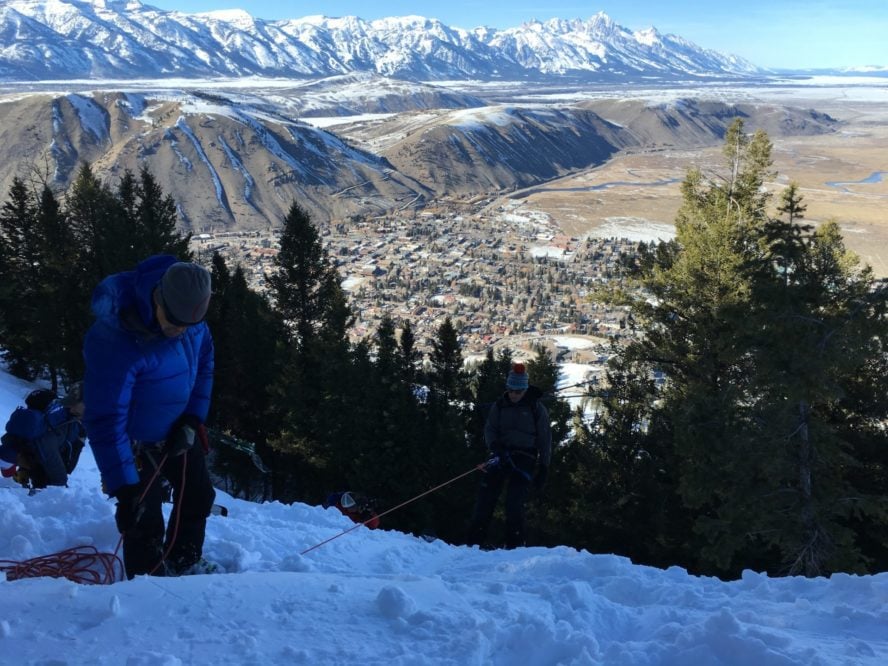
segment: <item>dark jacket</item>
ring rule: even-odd
[[[139,483],[132,451],[132,442],[162,442],[182,415],[194,416],[201,422],[205,421],[209,408],[214,362],[214,348],[210,331],[204,322],[188,327],[180,337],[168,338],[163,334],[155,317],[153,292],[165,272],[177,259],[168,255],[156,255],[140,263],[135,270],[109,276],[93,291],[92,308],[97,320],[88,331],[84,345],[86,368],[84,387],[85,408],[84,423],[107,492],[112,494],[123,485]]]
[[[549,466],[551,457],[551,429],[547,410],[538,399],[542,394],[538,387],[530,386],[520,401],[513,403],[505,392],[493,405],[487,417],[484,433],[486,446],[492,451],[500,449],[510,452],[521,452],[538,455],[539,464]]]

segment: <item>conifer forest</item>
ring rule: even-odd
[[[772,195],[762,184],[773,179],[770,138],[762,130],[749,134],[737,119],[726,134],[718,173],[687,169],[673,241],[640,245],[590,298],[628,307],[629,340],[614,347],[605,382],[588,389],[601,406],[593,419],[572,409],[556,388],[559,366],[542,347],[528,365],[531,381],[543,391],[553,430],[553,458],[547,486],[528,503],[528,543],[623,555],[640,564],[683,567],[694,573],[734,578],[747,568],[777,576],[888,571],[888,327],[886,285],[845,246],[836,221],[807,225],[804,199],[794,182]],[[465,364],[455,323],[448,318],[438,329],[430,355],[419,354],[410,325],[387,317],[375,332],[355,344],[348,334],[353,315],[340,278],[307,211],[295,200],[282,223],[279,251],[265,293],[250,289],[241,267],[212,256],[213,296],[207,320],[215,342],[216,371],[209,426],[219,441],[211,458],[217,481],[233,494],[247,499],[320,504],[332,489],[355,488],[386,509],[470,470],[487,458],[482,429],[488,408],[500,396],[512,359],[510,350],[490,351],[480,363]],[[83,163],[70,190],[61,194],[40,178],[14,180],[0,207],[0,349],[11,373],[62,389],[83,376],[82,338],[91,323],[90,293],[103,278],[162,252],[190,261],[189,237],[177,231],[177,205],[146,168],[105,184]],[[470,475],[386,518],[384,527],[462,543],[476,495],[477,477]],[[254,444],[259,467],[227,440]]]

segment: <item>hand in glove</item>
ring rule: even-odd
[[[536,491],[540,492],[545,485],[548,473],[548,466],[541,464],[538,469],[533,479],[533,485]]]
[[[499,456],[493,453],[492,452],[487,461],[482,464],[481,469],[482,472],[486,473],[495,469],[499,466],[501,461]]]
[[[178,420],[168,434],[166,441],[165,451],[169,457],[175,457],[187,452],[195,443],[197,436],[197,431],[202,425],[198,419],[191,415],[185,415]]]
[[[124,533],[138,524],[144,509],[142,505],[138,501],[141,494],[140,486],[136,484],[122,486],[113,494],[117,501],[115,519],[119,533]]]
[[[17,472],[17,466],[13,463],[10,467],[6,467],[0,470],[0,474],[5,478],[14,478]]]

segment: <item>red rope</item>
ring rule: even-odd
[[[426,491],[396,506],[351,527],[333,536],[302,551],[299,555],[304,555],[340,537],[345,535],[377,518],[381,518],[395,511],[464,477],[476,471],[483,471],[491,461],[485,461],[465,472]]]
[[[125,535],[121,534],[114,553],[102,553],[92,546],[80,546],[23,561],[0,560],[0,572],[5,572],[7,581],[36,577],[66,578],[76,583],[91,584],[109,584],[125,579],[125,566],[118,555]],[[182,485],[176,507],[174,527],[170,544],[151,573],[152,574],[162,565],[174,545],[178,533],[182,501],[181,495],[184,491],[186,464],[186,456],[183,455],[183,466]],[[140,505],[167,458],[166,453],[161,460],[138,500]]]
[[[165,551],[162,555],[160,560],[151,571],[148,575],[153,575],[163,564],[169,555],[177,539],[180,521],[180,516],[184,498],[185,485],[187,466],[187,453],[182,455],[182,479],[178,495],[176,501],[173,529],[171,533],[170,543]],[[166,459],[166,454],[161,462],[161,465]]]
[[[42,556],[19,562],[7,560],[0,560],[0,571],[4,571],[9,581],[33,577],[65,578],[76,583],[93,584],[110,584],[123,577],[124,568],[121,560],[116,554],[102,553],[92,546],[80,546],[61,551],[50,555]]]

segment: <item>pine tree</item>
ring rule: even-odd
[[[380,509],[392,507],[429,488],[428,470],[424,460],[424,419],[410,378],[416,373],[414,368],[406,368],[396,333],[395,322],[388,316],[383,316],[372,344],[375,354],[354,406],[359,432],[353,438],[362,444],[354,453],[349,479],[352,488],[375,499]],[[429,525],[429,502],[407,506],[387,520],[386,526],[403,531],[421,533]]]
[[[753,278],[751,267],[761,258],[761,237],[767,224],[767,194],[761,186],[770,175],[770,143],[762,132],[748,139],[739,120],[727,132],[725,148],[726,170],[709,180],[697,169],[690,170],[682,186],[683,204],[676,219],[676,241],[643,256],[637,265],[641,296],[629,296],[632,318],[642,334],[621,352],[621,364],[626,367],[647,367],[651,375],[659,371],[666,378],[658,392],[651,422],[668,424],[659,430],[671,437],[676,456],[674,473],[683,502],[695,514],[694,533],[686,535],[687,542],[709,562],[707,571],[727,570],[744,539],[737,529],[738,508],[743,502],[742,490],[735,480],[755,476],[758,460],[755,442],[748,439],[745,407],[754,368],[749,350],[749,312],[752,306]]]
[[[783,190],[777,212],[787,216],[787,223],[791,225],[802,219],[808,207],[801,202],[803,198],[799,191],[799,186],[797,182],[791,181],[788,187]]]
[[[463,374],[463,360],[457,332],[449,315],[437,329],[436,336],[432,343],[433,348],[430,359],[429,383],[433,393],[439,400],[445,403],[450,401],[464,398],[466,393],[466,386]]]
[[[272,416],[270,387],[276,383],[279,367],[276,360],[277,342],[283,336],[283,324],[277,319],[266,298],[249,288],[242,267],[238,266],[231,273],[221,255],[214,254],[212,261],[213,296],[207,318],[214,340],[216,355],[213,395],[209,424],[214,428],[256,444],[258,454],[267,466],[273,463],[270,449],[266,445],[268,439],[279,432],[281,426]],[[233,494],[251,498],[268,498],[267,481],[246,458],[244,453],[221,446],[216,448],[216,471],[223,474],[233,487]]]
[[[0,210],[0,314],[0,333],[3,349],[3,356],[13,374],[33,380],[41,368],[41,359],[36,358],[36,328],[39,324],[37,317],[38,297],[36,290],[39,283],[40,243],[37,222],[37,207],[34,195],[20,178],[14,178],[7,200]]]
[[[488,453],[484,437],[484,428],[488,414],[493,404],[504,392],[505,380],[512,364],[512,351],[505,346],[495,356],[494,349],[488,348],[484,359],[474,368],[471,378],[472,402],[473,408],[468,420],[467,430],[471,443],[471,447],[478,460],[482,460]]]
[[[569,403],[558,396],[557,387],[560,371],[557,363],[550,353],[541,346],[534,348],[535,355],[527,364],[527,371],[532,383],[542,391],[541,402],[546,406],[552,426],[552,442],[554,448],[568,437],[571,412]]]
[[[281,247],[275,261],[276,270],[267,280],[277,309],[289,324],[289,337],[296,350],[306,349],[318,335],[329,331],[335,338],[344,337],[343,324],[348,322],[347,308],[343,308],[344,301],[337,271],[333,267],[323,246],[320,237],[307,212],[294,203],[288,212],[280,242]]]
[[[351,404],[349,392],[354,390],[354,367],[347,336],[352,317],[340,284],[340,277],[330,261],[308,213],[294,203],[285,219],[275,271],[268,280],[275,309],[285,323],[285,342],[279,355],[281,371],[275,402],[285,430],[274,444],[278,449],[292,455],[290,469],[280,472],[286,476],[275,488],[279,498],[294,498],[320,494],[339,472],[332,464],[351,444],[346,435],[349,427],[342,417]],[[310,480],[311,486],[303,485],[301,492],[295,488],[294,481],[298,476],[303,484]]]
[[[84,334],[83,323],[83,314],[87,307],[88,299],[82,294],[76,279],[72,279],[79,271],[74,250],[74,238],[69,227],[67,218],[53,192],[44,184],[38,201],[36,222],[42,245],[39,270],[40,278],[37,308],[38,323],[36,331],[40,353],[38,357],[48,373],[52,387],[57,390],[60,380],[69,383],[80,378],[83,372],[82,343]]]
[[[607,391],[602,397],[602,410],[591,424],[576,414],[573,424],[574,435],[563,445],[555,449],[544,508],[536,513],[537,526],[543,542],[552,545],[566,543],[595,552],[615,552],[632,558],[634,562],[666,567],[687,558],[683,538],[688,529],[681,520],[684,513],[673,481],[667,471],[676,467],[671,460],[671,438],[661,430],[662,424],[655,421],[655,383],[646,365],[624,365],[618,357],[607,372]]]
[[[157,254],[170,253],[184,262],[193,259],[188,248],[191,234],[182,235],[177,230],[177,213],[176,204],[171,195],[165,194],[148,168],[144,166],[140,169],[138,181],[133,180],[132,187],[134,197],[132,211],[126,205],[128,223],[135,237],[136,254],[141,258]],[[133,175],[127,172],[121,182],[117,196],[124,202],[124,182]]]
[[[805,209],[796,187],[785,191],[778,209],[788,220],[770,219],[766,209],[769,195],[763,186],[770,175],[770,143],[761,131],[748,139],[736,122],[726,136],[727,172],[711,181],[692,169],[682,186],[684,201],[676,220],[676,242],[643,254],[636,266],[642,296],[626,298],[642,335],[619,355],[620,366],[646,368],[635,381],[648,381],[645,373],[661,372],[665,380],[652,399],[639,392],[634,399],[645,400],[651,416],[635,415],[645,437],[654,434],[668,444],[670,454],[661,456],[660,467],[674,477],[688,520],[672,511],[659,531],[663,545],[683,541],[690,566],[700,571],[734,576],[743,567],[811,575],[841,570],[858,571],[867,565],[867,551],[885,556],[886,505],[872,494],[876,478],[884,478],[885,458],[873,442],[883,440],[884,411],[865,398],[867,391],[885,392],[884,380],[885,294],[867,269],[860,269],[844,248],[836,224],[826,224],[814,232],[797,224]],[[861,526],[866,515],[883,535],[861,547]],[[604,442],[620,429],[608,417],[602,422]],[[609,405],[607,414],[621,411],[621,405]],[[695,550],[701,559],[689,560]]]
[[[3,282],[0,292],[8,313],[0,323],[8,361],[12,370],[30,378],[45,373],[54,387],[77,379],[83,370],[82,339],[91,322],[90,295],[97,283],[109,273],[127,269],[153,252],[171,252],[188,259],[187,238],[175,233],[175,207],[170,197],[164,199],[146,168],[141,171],[141,181],[137,183],[130,173],[125,175],[116,194],[99,182],[87,164],[81,168],[63,209],[46,183],[32,190],[19,179],[14,181],[9,200],[3,207],[1,251]],[[162,211],[150,225],[141,224],[145,210],[156,207]]]
[[[875,283],[870,268],[861,268],[858,259],[845,250],[837,223],[827,222],[814,231],[800,235],[792,222],[804,208],[790,187],[784,195],[786,222],[773,221],[771,239],[782,226],[784,242],[770,244],[781,251],[763,265],[759,285],[757,322],[762,340],[756,347],[758,373],[753,393],[756,434],[770,452],[765,470],[772,492],[755,491],[749,496],[762,544],[776,551],[787,572],[813,576],[840,570],[865,572],[868,558],[853,525],[866,521],[871,526],[888,525],[888,502],[865,479],[875,471],[884,476],[885,456],[872,456],[872,440],[888,444],[882,428],[888,409],[851,397],[862,383],[883,396],[888,386],[880,363],[872,360],[885,357],[886,303],[884,288]]]
[[[82,272],[83,285],[87,293],[108,275],[123,270],[130,270],[141,258],[134,247],[132,231],[128,226],[124,207],[108,186],[103,184],[93,172],[89,164],[83,164],[79,170],[65,202],[65,208],[74,239]]]
[[[472,406],[468,377],[463,368],[463,358],[456,328],[447,316],[437,330],[432,346],[427,373],[429,392],[425,407],[426,418],[425,431],[421,439],[423,474],[430,487],[466,471],[480,462],[467,432]],[[450,488],[448,492],[435,497],[429,504],[430,518],[435,520],[435,531],[443,540],[460,541],[465,537],[465,522],[468,518],[476,489],[476,479],[467,478]]]
[[[421,355],[415,346],[415,337],[411,323],[408,320],[403,323],[398,344],[399,348],[399,352],[398,363],[400,364],[401,374],[405,382],[412,385],[416,379]]]

